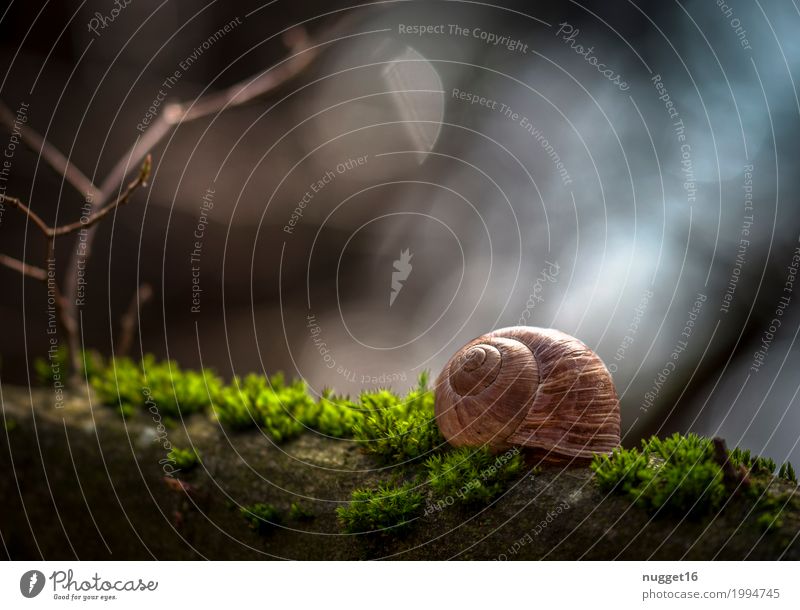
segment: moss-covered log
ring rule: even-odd
[[[547,467],[518,477],[489,505],[469,505],[445,500],[433,505],[424,488],[419,489],[429,509],[405,527],[372,534],[345,534],[335,510],[350,500],[353,489],[379,486],[396,472],[350,441],[327,438],[310,431],[277,446],[259,430],[232,432],[200,412],[161,431],[147,410],[124,419],[114,409],[92,404],[84,397],[71,397],[57,410],[50,391],[2,387],[4,429],[0,429],[0,498],[0,530],[7,554],[16,559],[200,559],[356,559],[379,558],[416,559],[742,559],[800,559],[800,501],[791,482],[775,479],[768,492],[785,504],[779,524],[768,530],[748,494],[734,494],[721,510],[700,517],[647,512],[619,494],[601,491],[590,468]],[[174,461],[167,456],[171,447],[198,450],[199,463],[183,453],[182,470],[171,477]]]

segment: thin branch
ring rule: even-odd
[[[90,227],[102,220],[112,211],[126,204],[135,190],[144,185],[150,174],[153,158],[148,154],[142,164],[138,175],[113,202],[86,218],[60,227],[50,227],[35,213],[19,199],[0,194],[0,203],[9,203],[11,207],[19,209],[42,231],[46,238],[45,261],[49,262],[55,258],[55,239],[60,236],[72,233],[85,227]],[[77,335],[77,321],[72,304],[60,291],[57,284],[53,282],[52,289],[54,293],[55,303],[58,319],[66,335],[70,347],[69,352],[73,372],[71,380],[76,386],[80,379],[80,348]],[[44,269],[33,267],[13,258],[0,254],[0,264],[33,278],[43,281],[47,280],[47,273]],[[48,290],[52,287],[48,282]]]
[[[153,290],[149,284],[143,283],[138,290],[132,299],[127,310],[123,316],[120,323],[120,338],[116,355],[118,357],[127,355],[132,345],[136,328],[137,315],[141,306],[145,304],[152,298]]]
[[[43,233],[50,241],[56,237],[66,235],[84,228],[88,228],[96,224],[116,208],[124,206],[129,201],[132,194],[140,187],[145,185],[152,169],[152,157],[148,153],[141,166],[138,176],[129,184],[116,200],[86,218],[69,224],[56,227],[50,227],[34,212],[25,204],[17,198],[0,194],[0,203],[8,203],[13,207],[22,211]],[[48,256],[53,248],[51,244],[48,248]]]
[[[11,206],[20,210],[43,232],[45,236],[49,236],[52,230],[41,218],[19,199],[2,194],[0,194],[0,203],[9,203]]]
[[[319,55],[321,45],[311,45],[304,28],[296,28],[284,34],[284,41],[290,48],[289,57],[258,75],[241,81],[222,91],[208,94],[192,101],[168,104],[157,118],[119,160],[101,183],[100,196],[93,200],[94,209],[100,208],[110,200],[114,191],[126,178],[132,166],[137,164],[177,125],[197,119],[226,108],[238,106],[271,92],[302,73]],[[66,316],[77,320],[78,261],[79,253],[74,248],[67,269],[68,276],[64,285],[64,303]],[[86,232],[80,256],[85,259],[90,256],[96,228],[92,227]],[[76,353],[81,349],[77,335],[69,337],[71,351]]]
[[[306,69],[317,56],[316,50],[311,47],[306,31],[302,28],[294,28],[284,34],[284,41],[290,49],[290,56],[282,62],[266,70],[254,78],[252,77],[239,82],[224,90],[206,95],[193,102],[185,102],[165,111],[166,118],[174,124],[180,124],[216,113],[227,108],[242,105],[275,89]]]
[[[221,91],[209,93],[197,99],[184,102],[173,102],[166,105],[163,111],[112,169],[100,186],[101,197],[95,200],[95,206],[103,205],[113,191],[125,178],[131,167],[136,164],[158,144],[175,126],[205,117],[225,109],[243,105],[276,89],[300,74],[318,57],[319,49],[311,44],[304,28],[294,28],[284,34],[284,42],[289,46],[290,52],[289,57],[258,75],[247,78]]]
[[[29,126],[18,124],[14,114],[4,103],[0,102],[0,123],[4,124],[10,132],[18,131],[22,140],[30,149],[43,157],[47,163],[81,194],[85,199],[94,200],[100,197],[101,193],[90,180],[55,147],[48,142],[39,134]]]
[[[0,253],[0,264],[1,264],[31,278],[41,281],[46,281],[47,277],[47,272],[42,268],[30,265],[12,257]]]
[[[0,195],[0,203],[6,201],[26,214],[47,237],[47,259],[53,256],[56,237],[87,228],[80,254],[73,248],[64,283],[64,294],[57,290],[56,299],[61,321],[66,333],[75,376],[80,367],[77,304],[79,257],[89,258],[96,229],[96,224],[117,208],[126,204],[135,190],[144,185],[150,173],[152,164],[150,152],[175,126],[247,103],[278,88],[304,71],[318,56],[322,44],[311,45],[305,29],[296,28],[284,33],[284,41],[290,49],[289,57],[261,73],[221,91],[210,93],[194,100],[166,105],[162,112],[105,177],[99,189],[60,152],[35,131],[26,125],[20,125],[11,111],[0,101],[0,122],[13,132],[18,132],[25,144],[41,155],[68,182],[78,190],[90,204],[92,212],[88,218],[59,227],[52,228],[18,199]],[[47,275],[43,269],[34,267],[0,254],[0,263],[36,279],[46,279]],[[125,180],[131,168],[141,163],[139,174],[113,202],[109,203],[118,185]],[[150,298],[151,287],[144,285],[136,295],[141,302]],[[132,324],[130,309],[123,321],[123,333]]]
[[[100,210],[92,214],[84,220],[80,220],[69,224],[50,229],[52,236],[58,236],[65,235],[81,229],[89,228],[96,224],[116,208],[121,207],[128,203],[132,194],[141,186],[145,186],[150,174],[152,166],[152,156],[148,154],[140,167],[139,175],[131,182],[127,186],[117,199]]]

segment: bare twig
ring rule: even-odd
[[[165,112],[165,116],[175,124],[186,122],[217,113],[227,108],[242,105],[277,88],[307,68],[316,57],[316,50],[311,47],[309,39],[303,28],[295,28],[284,34],[284,41],[290,49],[290,56],[282,62],[254,77],[250,77],[222,91],[209,94],[194,101],[175,105],[171,111]]]
[[[84,199],[93,200],[100,196],[100,192],[90,180],[57,149],[49,143],[33,129],[26,125],[18,125],[12,111],[0,101],[0,123],[4,124],[10,131],[17,129],[23,142],[32,150],[41,155],[54,170],[61,175],[82,195]]]
[[[42,231],[45,236],[50,236],[52,229],[34,212],[25,204],[17,198],[8,196],[0,193],[0,203],[8,203],[12,207],[19,209],[21,211]]]
[[[66,235],[96,224],[114,210],[126,204],[135,191],[146,183],[152,167],[152,157],[148,153],[141,166],[138,175],[113,202],[83,219],[60,227],[51,227],[25,204],[17,198],[0,194],[0,203],[6,203],[22,212],[36,225],[46,238],[45,261],[49,264],[55,258],[55,241],[58,236]],[[44,269],[32,266],[11,257],[0,255],[0,263],[25,275],[46,283],[52,292],[58,320],[66,335],[69,346],[69,355],[72,366],[72,381],[78,383],[81,366],[77,319],[69,302],[59,289],[56,282],[49,282],[48,274]]]
[[[307,68],[318,57],[319,47],[311,45],[303,28],[296,28],[284,34],[284,41],[290,48],[289,57],[258,75],[241,81],[222,91],[208,94],[197,99],[181,103],[175,102],[166,105],[163,111],[144,133],[120,159],[101,183],[99,196],[92,201],[95,210],[106,204],[119,184],[124,181],[131,168],[137,164],[176,126],[226,109],[244,104],[270,92],[294,78]],[[78,259],[79,253],[74,249],[67,270],[71,275],[65,283],[65,307],[68,316],[77,319]],[[96,228],[91,226],[84,237],[81,256],[85,259],[90,256]],[[70,343],[70,352],[78,353],[80,345],[76,336]]]
[[[141,186],[145,186],[150,174],[152,166],[152,157],[148,154],[145,158],[140,168],[138,176],[126,186],[125,190],[114,201],[98,211],[93,213],[85,219],[51,229],[53,236],[60,236],[68,234],[84,228],[89,228],[96,224],[116,208],[124,206],[129,200],[131,195]]]
[[[183,102],[174,102],[167,104],[162,112],[146,131],[120,159],[101,183],[100,194],[94,201],[95,208],[101,206],[110,198],[112,193],[125,178],[132,167],[138,163],[176,126],[219,112],[224,109],[243,105],[276,89],[304,71],[318,57],[318,48],[311,45],[304,29],[296,28],[284,34],[284,41],[290,46],[290,56],[286,59],[256,76],[245,79],[222,91],[210,93],[194,100]],[[86,247],[90,247],[92,238],[90,234]]]
[[[152,297],[153,293],[152,287],[147,283],[143,283],[139,288],[137,292],[132,299],[127,310],[121,319],[120,330],[120,338],[116,352],[116,356],[124,356],[128,354],[132,345],[136,329],[137,315],[140,307],[147,303]]]
[[[47,274],[45,270],[39,267],[33,266],[3,254],[0,254],[0,264],[1,264],[31,278],[46,282]]]
[[[51,228],[19,199],[1,196],[0,202],[5,201],[22,211],[43,233],[47,240],[47,260],[53,257],[56,237],[86,229],[80,251],[73,249],[67,269],[63,294],[55,287],[59,318],[66,333],[74,376],[80,369],[80,341],[77,330],[77,298],[80,258],[88,259],[98,223],[115,209],[126,204],[135,190],[145,184],[151,169],[150,151],[176,126],[244,104],[273,91],[300,74],[317,58],[321,45],[311,45],[304,28],[296,28],[284,33],[284,41],[290,50],[289,56],[274,66],[219,92],[214,92],[193,100],[168,103],[160,115],[114,166],[98,188],[61,153],[30,127],[18,125],[11,111],[0,101],[0,122],[12,131],[17,130],[27,146],[40,153],[50,165],[81,193],[91,207],[91,212],[87,218],[69,224]],[[46,281],[48,276],[44,270],[0,254],[0,264],[36,279]],[[123,330],[120,350],[128,350],[132,339],[135,310],[129,309],[122,320]],[[131,168],[140,165],[139,175],[112,201],[114,194],[129,173]],[[138,302],[149,300],[152,289],[144,284],[137,294]]]
[[[129,183],[125,189],[117,199],[100,210],[83,219],[66,225],[51,227],[25,204],[17,198],[0,194],[0,203],[7,203],[23,212],[43,233],[48,239],[69,234],[96,224],[116,208],[124,206],[129,200],[134,191],[145,184],[150,174],[152,163],[152,156],[148,154],[141,166],[140,171],[136,179]]]

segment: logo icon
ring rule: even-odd
[[[389,301],[390,308],[403,287],[403,283],[407,280],[412,270],[412,266],[409,262],[413,256],[408,249],[401,251],[399,258],[392,263],[395,270],[392,274],[391,291]]]
[[[43,590],[45,583],[45,577],[43,573],[37,570],[30,570],[23,574],[20,580],[20,590],[23,596],[27,598],[32,598],[37,596]]]

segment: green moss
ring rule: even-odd
[[[719,507],[728,495],[724,485],[722,469],[714,460],[714,449],[711,440],[692,434],[685,436],[677,434],[663,440],[654,437],[642,442],[642,451],[618,449],[610,456],[596,456],[591,464],[601,489],[625,494],[638,505],[651,511],[662,510],[668,512],[701,514],[709,512]]]
[[[737,466],[741,465],[748,469],[755,474],[773,474],[778,466],[773,459],[752,455],[750,450],[735,448],[730,453],[730,459],[733,464]]]
[[[288,440],[308,430],[338,438],[354,438],[364,450],[385,462],[406,464],[411,476],[426,474],[434,497],[452,495],[466,502],[485,502],[497,496],[504,488],[507,481],[522,469],[524,460],[518,455],[492,456],[486,449],[451,451],[440,434],[434,418],[434,394],[428,387],[428,375],[422,373],[417,387],[402,397],[386,389],[361,393],[357,402],[326,390],[316,401],[303,380],[288,381],[280,374],[269,377],[255,374],[234,378],[230,384],[225,384],[211,372],[184,371],[175,362],[160,362],[148,355],[140,364],[126,358],[113,359],[106,365],[97,366],[91,380],[99,400],[105,404],[118,405],[124,416],[144,407],[161,414],[165,425],[174,417],[204,410],[210,402],[216,418],[225,425],[238,430],[261,428],[276,442]],[[376,489],[359,489],[352,493],[352,502],[338,511],[339,519],[347,532],[403,527],[421,513],[423,494],[409,485],[383,484]],[[263,503],[242,509],[242,514],[260,531],[280,517],[274,507]],[[168,455],[178,469],[186,470],[197,464],[198,456],[191,451],[176,448]],[[292,519],[306,519],[311,515],[294,503],[289,513]],[[413,461],[429,457],[425,465]]]
[[[107,365],[95,363],[89,380],[99,400],[106,405],[118,405],[124,416],[130,415],[138,409],[149,409],[164,418],[170,417],[177,418],[204,410],[210,405],[210,397],[219,392],[222,387],[222,381],[209,369],[200,372],[183,370],[173,361],[158,361],[149,354],[138,364],[127,358],[112,358]]]
[[[788,511],[792,506],[792,494],[782,492],[775,490],[775,493],[769,493],[769,488],[774,486],[774,481],[766,486],[766,489],[759,491],[756,504],[756,511],[758,514],[757,523],[763,530],[768,531],[781,528],[784,523],[784,511]]]
[[[325,435],[337,438],[352,438],[356,427],[362,423],[364,415],[358,404],[351,401],[348,397],[338,396],[329,391],[324,391],[319,401],[306,409],[304,416],[304,422],[308,427]]]
[[[200,463],[200,459],[199,455],[195,449],[181,449],[174,446],[167,456],[167,457],[178,470],[186,471],[192,469]]]
[[[270,377],[254,374],[235,378],[227,385],[210,370],[198,372],[183,370],[174,361],[158,361],[148,354],[139,364],[127,358],[112,359],[106,364],[93,360],[90,381],[100,403],[117,407],[126,418],[142,408],[159,414],[165,421],[205,410],[210,405],[216,418],[225,425],[238,430],[260,428],[278,443],[293,438],[308,429],[336,438],[356,438],[367,452],[379,455],[387,461],[404,461],[426,455],[443,443],[433,413],[433,392],[427,388],[427,375],[421,375],[418,387],[402,397],[386,390],[362,393],[357,402],[326,390],[316,401],[303,380],[286,381],[281,373]]]
[[[796,474],[794,468],[791,463],[787,461],[781,467],[779,471],[779,477],[784,479],[795,484],[799,483],[798,482]]]
[[[736,493],[752,502],[756,524],[766,529],[782,527],[781,513],[788,499],[786,495],[776,496],[777,491],[771,489],[774,481],[775,462],[771,459],[752,455],[749,451],[737,448],[727,453],[734,472],[740,472],[744,482],[726,485],[723,469],[715,458],[713,441],[693,434],[683,436],[676,434],[664,440],[654,437],[642,442],[642,449],[617,449],[609,456],[596,456],[591,464],[597,483],[602,489],[622,494],[638,505],[648,510],[694,516],[709,514],[721,508]],[[778,476],[791,482],[794,472],[789,464],[784,464]]]
[[[34,374],[39,384],[50,385],[57,380],[64,382],[69,373],[70,364],[67,346],[62,345],[44,358],[35,358],[33,362]],[[95,352],[88,350],[81,352],[81,366],[80,375],[85,375],[90,378],[103,368],[102,358]]]
[[[56,381],[57,376],[62,383],[67,374],[69,364],[68,351],[66,347],[62,345],[52,352],[48,352],[48,357],[34,359],[33,365],[35,376],[38,382],[43,385],[49,385]]]
[[[464,503],[488,503],[506,488],[506,482],[521,472],[524,466],[524,460],[518,451],[512,450],[500,455],[493,455],[485,448],[476,449],[464,447],[444,453],[439,453],[428,458],[425,463],[431,490],[441,499],[451,498]]]
[[[161,411],[162,415],[174,417],[180,417],[205,410],[211,403],[211,398],[222,386],[221,380],[211,371],[207,369],[201,372],[183,370],[173,361],[157,362],[152,358],[143,360],[143,387],[149,388],[151,397]]]
[[[111,406],[119,405],[125,416],[126,410],[130,415],[143,403],[141,368],[128,358],[117,358],[111,360],[107,365],[98,370],[90,380],[91,385],[99,401],[103,404]]]
[[[277,508],[269,504],[263,503],[258,503],[248,506],[240,507],[240,513],[251,528],[261,534],[267,533],[276,525],[280,524],[282,520],[280,513]]]
[[[305,430],[303,421],[307,410],[313,407],[314,401],[303,381],[297,380],[287,384],[282,375],[275,375],[269,378],[251,373],[242,379],[235,376],[231,385],[221,388],[214,397],[214,411],[218,419],[225,424],[237,429],[259,427],[277,442],[297,436]]]
[[[345,531],[351,533],[364,533],[391,529],[396,531],[403,528],[422,514],[423,496],[412,482],[399,485],[383,484],[375,489],[357,489],[352,494],[350,503],[337,509],[337,513],[340,523]]]
[[[779,528],[783,525],[782,519],[777,515],[769,512],[765,512],[760,515],[757,520],[757,523],[763,530],[768,531]]]
[[[314,513],[308,508],[300,504],[296,503],[292,503],[290,507],[289,514],[290,518],[297,521],[306,521],[310,520],[314,518]]]
[[[424,372],[420,377],[418,387],[402,398],[388,390],[383,390],[362,394],[360,398],[361,407],[364,411],[363,419],[354,426],[354,436],[366,451],[377,455],[387,462],[404,462],[428,455],[445,443],[435,421],[434,410],[434,394],[427,386],[428,377]]]

